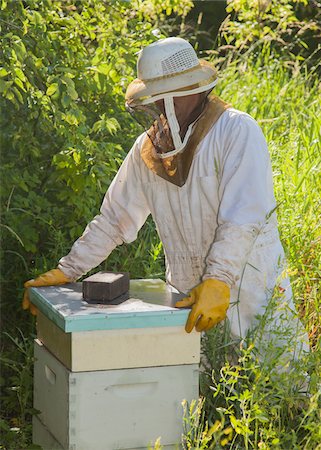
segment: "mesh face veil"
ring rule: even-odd
[[[180,38],[168,38],[157,41],[141,50],[137,63],[137,70],[138,78],[129,85],[126,94],[126,108],[144,128],[152,142],[159,158],[168,158],[183,152],[192,133],[194,124],[198,117],[193,117],[186,130],[182,130],[175,109],[175,98],[187,96],[211,91],[217,80],[217,73],[210,63],[198,59],[193,47],[186,41]],[[205,100],[202,95],[200,101]]]
[[[152,142],[157,155],[161,158],[165,155],[169,156],[167,153],[175,150],[174,144],[167,119],[160,108],[155,103],[150,105],[140,105],[134,108],[127,105],[127,109],[135,120],[143,127]]]
[[[173,98],[164,98],[163,107],[158,106],[155,102],[149,105],[140,105],[134,108],[127,105],[127,109],[135,120],[143,127],[152,142],[158,156],[162,159],[175,155],[183,151],[188,141],[191,134],[194,122],[189,125],[187,130],[182,140],[180,135],[181,129],[176,116]]]

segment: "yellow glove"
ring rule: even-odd
[[[30,280],[24,283],[25,288],[31,287],[35,287],[56,285],[60,285],[65,284],[72,281],[59,269],[53,269],[41,275],[35,279]],[[33,305],[31,303],[29,299],[28,291],[29,290],[25,289],[22,305],[23,310],[30,309],[31,314],[36,315],[37,313],[37,308]]]
[[[230,289],[225,282],[214,279],[207,279],[191,290],[189,296],[177,302],[174,306],[179,308],[192,306],[185,328],[186,332],[190,333],[195,325],[196,331],[206,331],[226,318],[226,313],[229,306],[230,298]]]

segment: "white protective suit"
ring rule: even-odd
[[[231,287],[231,306],[228,312],[232,333],[242,337],[253,324],[256,314],[262,314],[281,271],[284,254],[280,241],[277,226],[270,159],[265,139],[256,121],[248,115],[229,107],[221,116],[197,147],[186,183],[179,187],[162,179],[146,167],[140,155],[140,148],[145,137],[145,133],[139,137],[130,151],[106,193],[101,209],[101,213],[90,222],[83,235],[74,244],[69,254],[60,260],[59,267],[69,278],[76,279],[103,261],[118,244],[135,241],[138,231],[151,213],[163,245],[166,258],[166,279],[169,284],[181,292],[187,293],[204,279],[213,278],[223,281]],[[281,283],[285,298],[293,309],[291,290],[288,279],[284,278]],[[293,314],[293,328],[302,326]]]

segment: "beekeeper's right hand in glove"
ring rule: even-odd
[[[24,283],[25,290],[22,304],[22,308],[25,310],[30,309],[31,314],[36,315],[37,313],[37,309],[30,301],[27,287],[34,287],[60,285],[72,282],[60,269],[53,269],[41,275],[34,279],[32,279]]]

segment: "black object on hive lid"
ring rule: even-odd
[[[118,298],[122,301],[126,300],[129,296],[123,295],[129,292],[129,272],[108,272],[102,271],[88,277],[82,281],[82,285],[83,299],[90,303],[114,303],[113,301]]]

